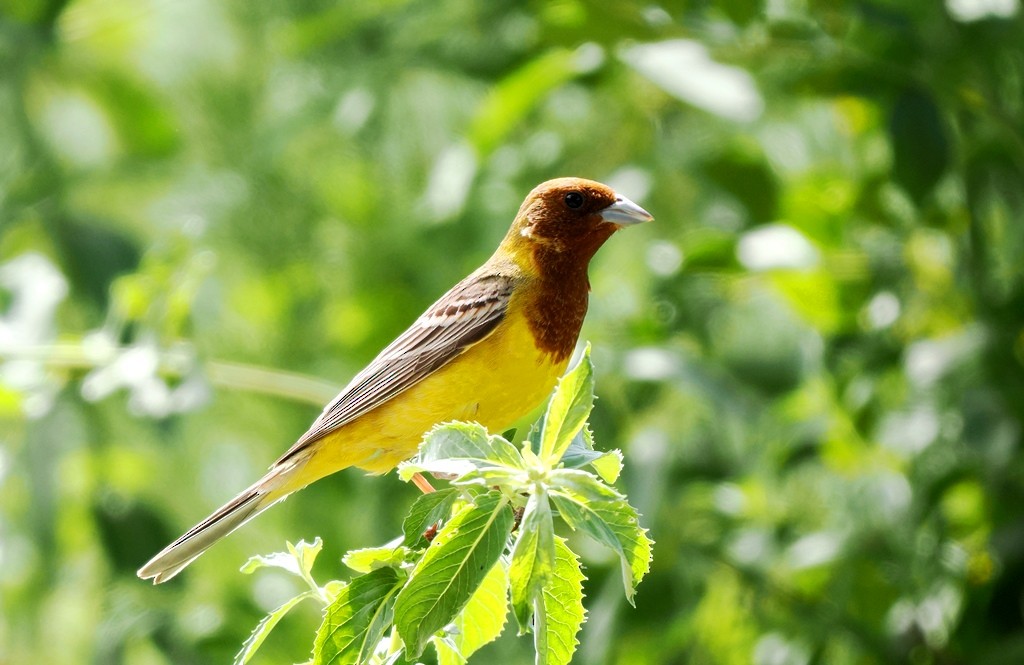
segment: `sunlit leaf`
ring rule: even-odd
[[[451,422],[434,428],[425,437],[416,456],[412,459],[399,465],[399,476],[406,481],[416,473],[433,473],[454,476],[461,476],[479,468],[494,467],[520,468],[522,464],[521,454],[512,444],[499,436],[491,435],[479,424],[473,423]]]
[[[517,492],[524,490],[529,484],[529,476],[525,470],[499,466],[493,466],[474,469],[451,481],[453,485],[462,486],[476,485],[486,487],[502,486],[510,491]]]
[[[606,483],[611,483],[616,482],[623,468],[623,455],[620,450],[615,449],[602,454],[589,462],[590,465]]]
[[[403,523],[403,545],[410,547],[416,547],[427,544],[423,536],[427,529],[441,521],[448,518],[455,502],[459,496],[459,490],[452,488],[436,491],[420,496],[413,505]]]
[[[653,543],[639,524],[637,511],[622,498],[607,495],[596,480],[583,492],[568,488],[564,485],[559,489],[552,489],[552,500],[559,513],[569,526],[575,530],[580,530],[615,551],[621,559],[623,580],[627,599],[632,603],[636,586],[649,570]]]
[[[438,665],[461,665],[478,649],[496,639],[501,633],[504,627],[508,611],[508,590],[509,584],[508,573],[500,560],[492,568],[453,623],[453,632],[443,639],[434,636],[433,641],[438,654]]]
[[[571,492],[581,500],[586,502],[608,500],[625,500],[624,496],[614,488],[602,482],[592,474],[578,469],[559,469],[551,472],[549,486],[554,491],[563,490]]]
[[[288,552],[279,552],[266,555],[258,555],[250,557],[241,568],[241,572],[249,574],[260,568],[267,567],[281,568],[301,577],[309,577],[316,558],[322,548],[323,544],[321,538],[317,536],[311,544],[301,539],[298,544],[287,543]]]
[[[344,555],[342,562],[355,572],[367,573],[385,566],[398,567],[412,556],[411,550],[405,546],[367,548],[352,550]]]
[[[289,611],[300,602],[308,598],[316,598],[317,594],[311,590],[302,593],[290,599],[267,614],[259,623],[243,644],[242,648],[235,657],[234,665],[244,665],[249,662],[252,657],[263,643],[268,635],[285,615]]]
[[[563,465],[573,468],[578,468],[599,457],[602,453],[594,450],[594,444],[593,435],[590,429],[586,424],[573,438],[563,454],[561,461]]]
[[[401,587],[403,580],[394,568],[385,567],[355,578],[343,588],[334,601],[327,608],[314,642],[314,665],[355,665],[365,662],[373,652],[391,623],[394,596]]]
[[[522,443],[523,451],[531,451],[535,456],[539,454],[541,443],[541,429],[542,419],[533,423]]]
[[[491,492],[476,498],[476,505],[469,505],[453,517],[439,532],[414,570],[410,579],[397,598],[395,610],[397,628],[410,654],[418,656],[432,636],[451,621],[469,600],[502,553],[513,521],[513,516],[506,499],[498,493]]]
[[[541,592],[554,567],[555,550],[552,514],[547,495],[534,493],[530,497],[526,506],[512,553],[509,573],[512,607],[519,626],[520,635],[530,630],[530,620],[535,600]]]
[[[563,539],[555,537],[555,558],[553,568],[535,603],[535,621],[534,636],[536,651],[536,664],[541,665],[569,665],[578,643],[577,635],[586,617],[583,599],[582,583],[585,579],[578,559]]]
[[[594,399],[594,384],[593,367],[590,357],[590,346],[588,342],[577,365],[560,379],[548,405],[541,430],[540,449],[538,456],[551,465],[555,464],[562,456],[577,434],[583,427],[592,408]]]
[[[436,427],[426,435],[417,458],[426,461],[437,459],[467,459],[503,465],[514,466],[520,462],[520,456],[515,447],[501,437],[489,434],[486,429],[476,423],[453,422]]]
[[[588,426],[584,426],[575,436],[563,455],[561,460],[563,465],[570,468],[579,468],[590,465],[606,483],[615,483],[622,469],[623,459],[622,453],[618,449],[605,452],[593,450],[593,436]]]

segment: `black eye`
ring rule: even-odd
[[[564,199],[566,206],[572,209],[578,209],[582,207],[585,201],[584,195],[577,191],[573,191],[566,194]]]

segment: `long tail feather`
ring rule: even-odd
[[[141,579],[152,579],[155,585],[171,579],[214,544],[275,503],[287,497],[296,487],[287,487],[288,478],[296,465],[290,464],[272,470],[263,478],[189,530],[161,551],[136,572]]]

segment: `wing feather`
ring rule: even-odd
[[[280,464],[331,432],[407,390],[493,332],[507,312],[509,300],[517,280],[509,273],[477,273],[468,277],[445,294],[352,380],[325,409],[309,429],[275,464]]]

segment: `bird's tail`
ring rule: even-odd
[[[152,579],[154,584],[162,583],[172,578],[218,541],[275,503],[285,498],[292,492],[300,488],[293,483],[295,472],[303,465],[299,464],[288,464],[274,467],[265,476],[189,530],[161,551],[136,572],[141,579]]]

